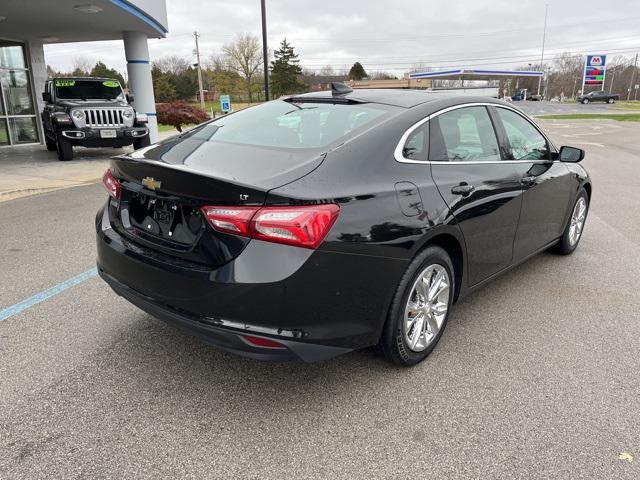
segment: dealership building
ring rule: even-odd
[[[127,66],[129,91],[134,97],[133,105],[137,111],[148,115],[152,141],[157,140],[157,122],[155,114],[155,104],[149,59],[148,38],[164,38],[168,30],[166,6],[165,0],[75,0],[1,0],[0,5],[0,148],[26,144],[43,143],[44,139],[40,114],[44,107],[42,96],[47,75],[46,61],[44,51],[44,44],[112,40],[123,40]]]

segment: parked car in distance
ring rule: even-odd
[[[54,78],[47,81],[42,95],[45,105],[42,115],[47,150],[57,151],[58,159],[64,161],[73,159],[73,146],[96,147],[121,147],[133,144],[136,149],[149,145],[149,131],[146,125],[148,120],[146,113],[137,113],[129,103],[134,101],[132,95],[125,95],[119,82],[115,79],[75,77],[71,78]]]
[[[594,91],[587,94],[579,96],[577,100],[583,104],[587,104],[591,102],[605,102],[611,104],[619,100],[619,95],[603,91]]]
[[[532,101],[541,101],[544,99],[543,95],[537,94],[534,94],[527,96],[527,100]]]
[[[96,216],[98,272],[114,291],[146,312],[193,333],[221,349],[258,359],[315,361],[373,345],[392,362],[407,366],[420,362],[433,350],[444,332],[453,303],[546,248],[568,255],[579,246],[592,193],[590,177],[580,164],[585,152],[567,145],[558,149],[528,116],[505,102],[488,98],[435,94],[406,90],[353,90],[342,84],[333,84],[333,91],[306,93],[265,103],[211,121],[145,149],[113,158],[102,180],[109,197]]]

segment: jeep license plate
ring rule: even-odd
[[[116,130],[112,130],[111,129],[107,130],[101,130],[100,133],[101,138],[115,138],[117,137]]]

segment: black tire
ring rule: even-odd
[[[134,150],[138,150],[139,149],[150,145],[151,144],[150,140],[149,135],[139,138],[135,139],[133,145]]]
[[[455,290],[455,281],[453,265],[449,256],[445,250],[437,246],[430,246],[421,251],[409,265],[402,278],[392,301],[381,337],[376,349],[380,353],[389,361],[401,366],[413,366],[424,360],[436,346],[445,329]],[[439,330],[423,351],[415,351],[411,349],[405,336],[405,310],[416,281],[423,272],[431,265],[442,267],[447,272],[449,279],[447,310]]]
[[[581,103],[584,104],[588,104],[589,102],[589,100],[587,99],[583,99]]]
[[[554,246],[553,250],[557,253],[564,255],[572,254],[578,246],[583,234],[585,224],[587,219],[589,207],[589,198],[587,193],[583,188],[578,195],[572,209],[563,234],[558,243]],[[584,199],[586,210],[585,210],[581,228],[577,239],[573,244],[571,240],[572,219],[577,206],[581,199]]]
[[[70,141],[58,134],[57,137],[56,146],[58,158],[61,161],[68,161],[73,159],[73,147]]]
[[[56,151],[56,149],[57,149],[55,140],[50,139],[45,133],[45,141],[46,147],[48,151]]]
[[[612,98],[608,98],[607,102],[608,104],[612,104],[616,101]]]

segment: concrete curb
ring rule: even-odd
[[[0,203],[20,198],[66,189],[94,184],[100,182],[100,178],[94,179],[83,182],[60,186],[50,187],[35,188],[19,189],[0,192]]]

